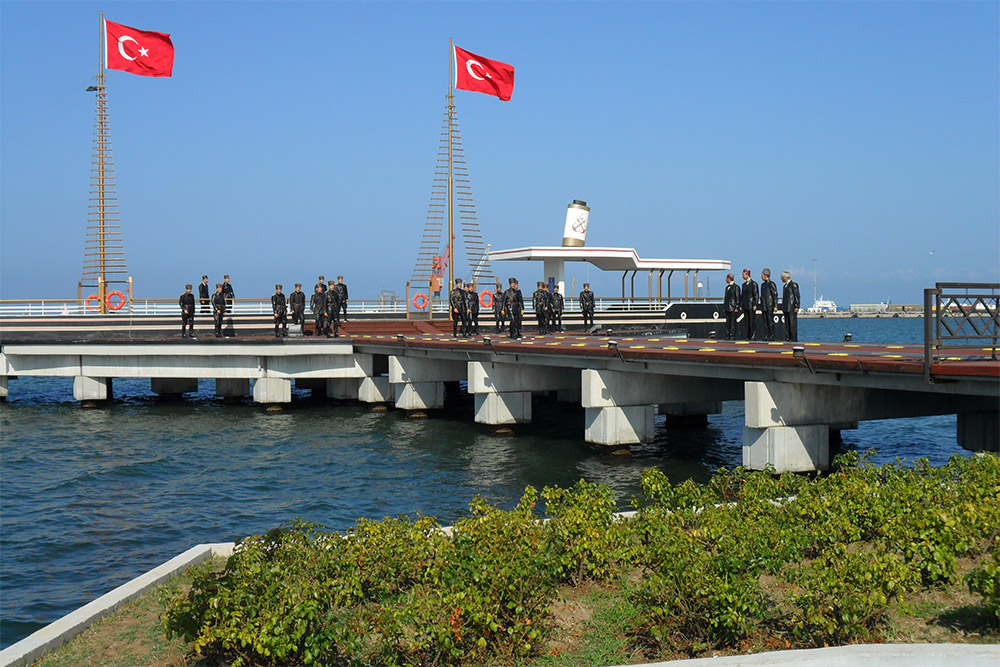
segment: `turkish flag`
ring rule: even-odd
[[[514,66],[498,61],[486,59],[454,46],[455,70],[455,87],[458,89],[479,92],[499,97],[503,101],[510,100],[514,85]]]
[[[168,33],[139,30],[105,20],[105,63],[107,68],[121,70],[145,76],[166,77],[171,76],[174,57],[174,49]]]

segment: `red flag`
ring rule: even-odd
[[[486,59],[454,46],[455,70],[455,87],[458,89],[479,92],[499,97],[503,101],[510,100],[514,84],[514,66],[498,61]]]
[[[145,76],[166,77],[171,76],[174,57],[174,49],[168,33],[139,30],[105,20],[105,63],[107,68],[121,70]]]

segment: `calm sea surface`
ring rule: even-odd
[[[300,518],[345,530],[359,517],[379,518],[392,515],[430,515],[447,525],[465,513],[469,501],[476,493],[509,508],[527,486],[570,485],[581,477],[613,487],[623,508],[637,492],[641,470],[658,466],[676,483],[691,478],[704,482],[717,467],[741,465],[742,402],[726,403],[723,414],[711,416],[708,429],[661,429],[657,440],[624,459],[602,457],[583,442],[583,414],[549,402],[535,403],[533,424],[516,427],[514,435],[498,436],[473,423],[471,400],[460,396],[451,408],[426,420],[408,420],[401,411],[373,412],[369,408],[301,397],[282,413],[268,413],[253,404],[225,405],[213,395],[214,382],[202,380],[200,392],[181,401],[161,401],[150,392],[148,380],[114,380],[115,402],[105,409],[81,409],[72,396],[72,379],[24,378],[11,382],[8,403],[0,405],[0,647],[4,647],[198,543],[230,541]],[[955,416],[862,423],[856,431],[845,431],[843,449],[877,449],[879,461],[926,456],[937,464],[962,451],[955,442]],[[922,342],[922,319],[799,320],[802,340],[838,341],[849,331],[857,342]]]

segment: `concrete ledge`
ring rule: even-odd
[[[716,667],[761,667],[767,665],[786,667],[854,667],[865,666],[894,667],[952,667],[957,664],[966,667],[992,667],[1000,663],[1000,646],[980,644],[869,644],[813,649],[781,651],[747,655],[679,660],[631,666],[634,667],[659,667],[666,666],[701,667],[709,665]]]
[[[197,545],[148,572],[124,584],[39,630],[0,652],[0,667],[9,667],[29,664],[44,654],[58,647],[86,629],[94,622],[106,616],[126,603],[189,567],[216,556],[228,557],[232,554],[235,543],[214,543]]]

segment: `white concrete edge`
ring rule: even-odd
[[[213,557],[227,557],[233,553],[235,543],[212,543],[197,545],[142,575],[122,585],[37,631],[0,652],[0,667],[11,667],[29,664],[44,654],[58,647],[86,629],[96,621],[108,615],[124,604],[191,566]]]
[[[955,665],[966,667],[994,667],[1000,663],[1000,645],[980,644],[856,644],[846,646],[810,649],[782,650],[755,654],[678,660],[627,666],[632,667],[701,667],[709,665],[713,667],[760,667],[774,665],[785,667],[855,667],[859,666],[900,667],[951,667]]]

